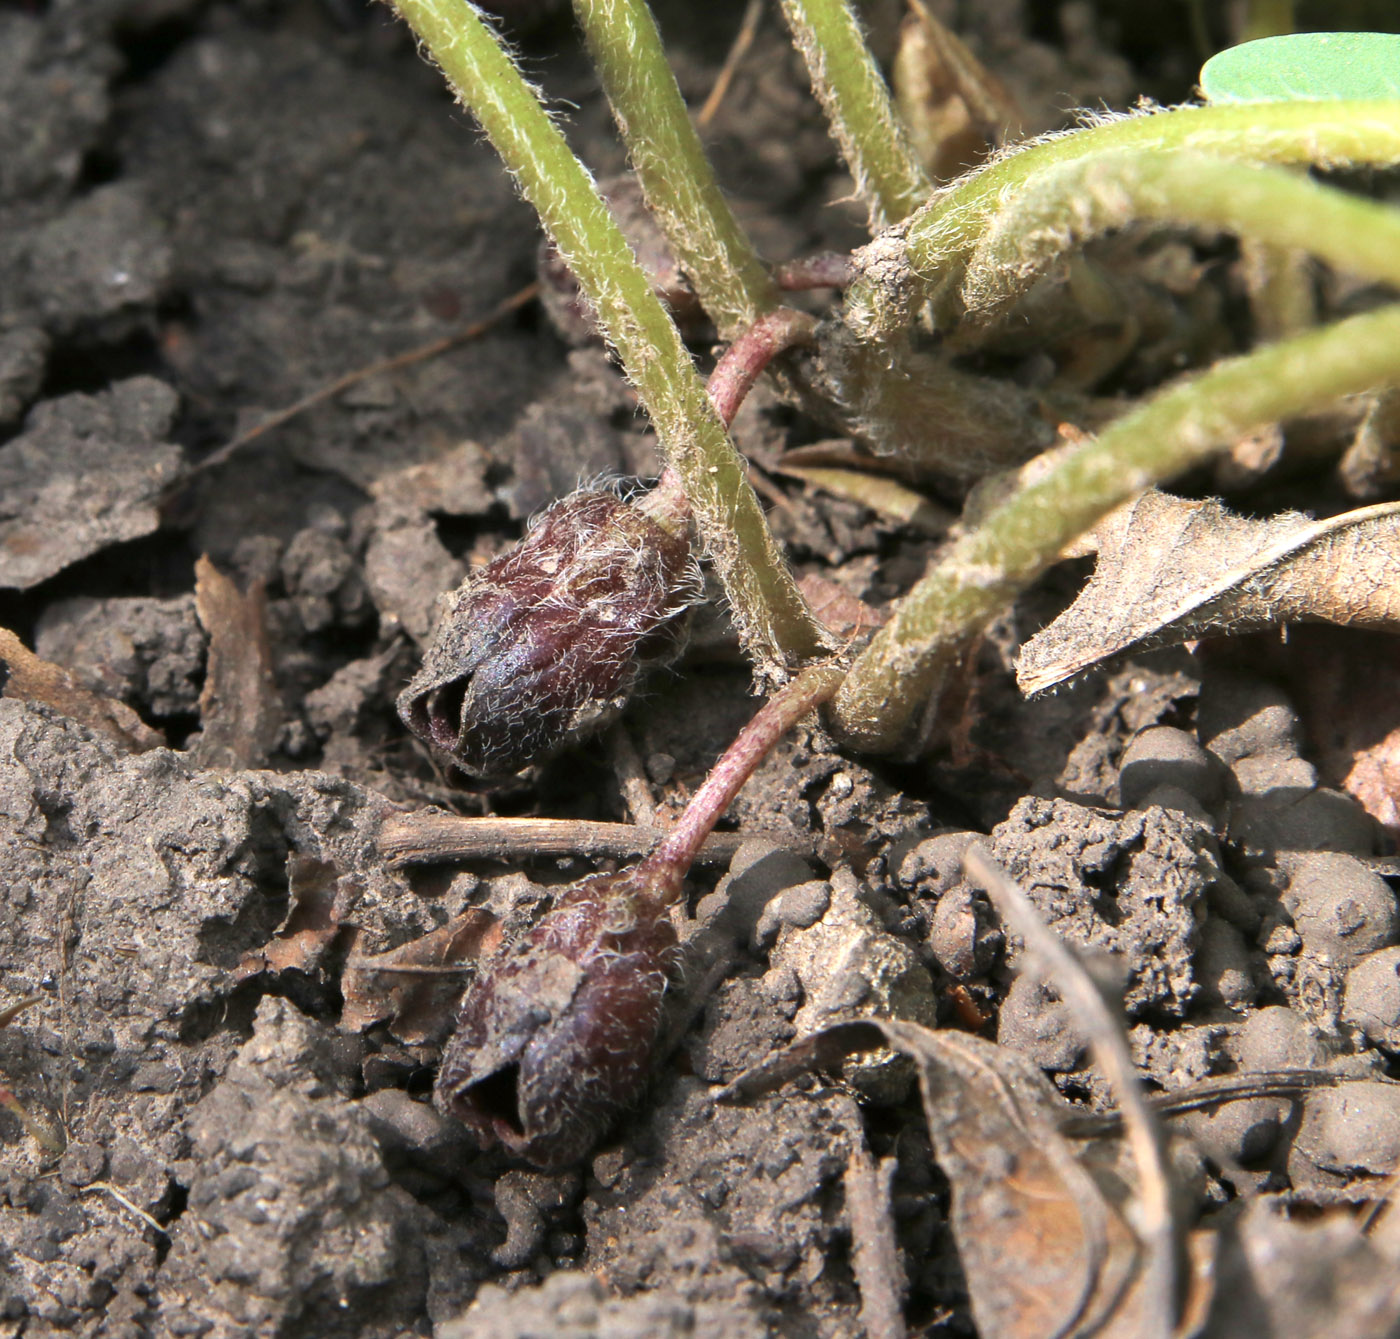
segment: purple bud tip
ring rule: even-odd
[[[420,670],[398,700],[400,718],[419,738],[452,757],[466,771],[484,777],[509,775],[550,756],[564,746],[608,723],[625,704],[642,668],[670,659],[680,648],[679,614],[694,600],[698,585],[685,527],[670,528],[612,492],[586,491],[561,500],[541,514],[521,543],[465,582],[455,594]]]
[[[498,1143],[538,1167],[557,1168],[582,1158],[622,1109],[639,1096],[649,1072],[668,974],[676,955],[677,939],[665,912],[672,890],[652,886],[655,878],[636,869],[590,878],[574,886],[525,937],[490,964],[468,989],[461,1006],[456,1031],[445,1052],[435,1092],[438,1108],[462,1121],[486,1149]]]

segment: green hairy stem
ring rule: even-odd
[[[1116,151],[1163,154],[1182,151],[1245,163],[1341,168],[1400,164],[1400,104],[1389,100],[1309,102],[1187,107],[1123,118],[1041,141],[1000,158],[940,192],[904,224],[877,238],[857,255],[858,277],[848,290],[844,319],[858,338],[889,339],[913,325],[925,303],[932,302],[935,325],[946,329],[957,320],[964,271],[998,212],[1034,186],[1039,173]]]
[[[653,16],[644,0],[574,0],[574,8],[648,205],[656,215],[682,268],[691,280],[702,304],[725,340],[732,339],[778,303],[776,287],[721,192],[665,55]]]
[[[1141,153],[1121,151],[1061,164],[1038,173],[994,215],[967,260],[959,297],[966,312],[985,315],[1019,296],[1051,260],[1090,238],[1140,219],[1220,228],[1279,249],[1305,251],[1351,274],[1400,286],[1400,211],[1343,192],[1282,168],[1245,165],[1192,153]]]
[[[807,64],[812,86],[869,212],[871,232],[904,219],[927,200],[933,188],[909,142],[886,85],[865,42],[861,27],[847,0],[782,0],[782,8],[797,46]]]

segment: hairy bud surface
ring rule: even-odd
[[[595,876],[571,887],[532,930],[485,969],[469,987],[460,1008],[456,1032],[446,1048],[435,1091],[437,1107],[463,1122],[485,1149],[498,1144],[542,1168],[562,1167],[583,1157],[620,1112],[640,1095],[649,1071],[669,971],[677,956],[677,938],[665,911],[669,896],[636,867],[618,874]]]
[[[548,757],[568,743],[608,723],[625,704],[642,669],[670,659],[680,648],[678,616],[694,599],[698,584],[684,524],[670,527],[638,506],[607,491],[581,491],[553,505],[540,515],[521,543],[472,576],[454,593],[421,669],[398,700],[398,713],[410,730],[469,772],[482,777],[505,776]]]

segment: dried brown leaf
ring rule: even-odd
[[[799,579],[798,587],[817,618],[831,631],[841,637],[856,636],[883,626],[888,617],[848,591],[839,584],[817,574],[809,573]]]
[[[501,928],[496,916],[482,908],[471,908],[441,927],[392,951],[350,958],[341,981],[345,1001],[340,1023],[346,1029],[360,1031],[388,1019],[391,1033],[406,1045],[441,1039],[453,1024],[456,1004],[467,977],[461,969],[496,951],[500,944]]]
[[[0,684],[6,697],[41,703],[86,726],[131,751],[142,751],[164,745],[164,736],[149,726],[126,704],[83,687],[67,670],[34,654],[9,630],[0,627]]]
[[[288,864],[291,907],[283,924],[264,948],[247,954],[234,971],[239,980],[262,973],[295,970],[311,975],[321,971],[329,951],[354,933],[345,920],[360,891],[354,880],[340,877],[332,864],[312,857],[293,855]]]
[[[1013,97],[953,31],[936,19],[921,0],[908,0],[910,13],[902,26],[892,74],[897,105],[923,166],[935,180],[948,180],[980,161],[990,147],[1018,137],[1023,119]]]
[[[1134,1339],[1146,1332],[1141,1291],[1143,1252],[1115,1194],[1100,1185],[1058,1129],[1067,1106],[1036,1067],[1014,1053],[970,1035],[891,1020],[870,1020],[836,1027],[799,1042],[732,1084],[728,1095],[747,1096],[770,1090],[793,1075],[882,1042],[914,1059],[919,1075],[935,1159],[952,1184],[951,1223],[967,1278],[974,1318],[982,1339],[1066,1339],[1093,1334],[1111,1339]]]
[[[1400,504],[1381,504],[1318,521],[1294,512],[1259,521],[1233,516],[1217,500],[1191,501],[1150,490],[1105,520],[1098,533],[1099,556],[1094,576],[1071,607],[1022,647],[1017,669],[1019,686],[1028,694],[1044,690],[1129,647],[1154,647],[1300,621],[1316,621],[1400,631]]]
[[[210,639],[206,680],[199,702],[203,729],[191,748],[200,766],[245,769],[264,765],[276,739],[282,715],[273,679],[272,658],[267,625],[267,601],[262,583],[256,580],[245,594],[205,556],[196,563],[196,605],[198,616]]]

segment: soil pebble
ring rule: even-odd
[[[1394,943],[1400,930],[1400,910],[1390,886],[1360,860],[1342,853],[1320,852],[1292,857],[1288,863],[1289,877],[1282,899],[1307,951],[1348,967],[1368,954]]]
[[[1220,768],[1188,732],[1166,726],[1148,728],[1133,739],[1121,758],[1119,783],[1121,800],[1124,809],[1140,808],[1152,792],[1163,786],[1172,786],[1192,796],[1200,805],[1209,808],[1221,797]]]
[[[1400,1049],[1400,947],[1389,946],[1367,955],[1355,964],[1348,974],[1343,999],[1342,1020],[1359,1029],[1368,1041],[1392,1051]]]

